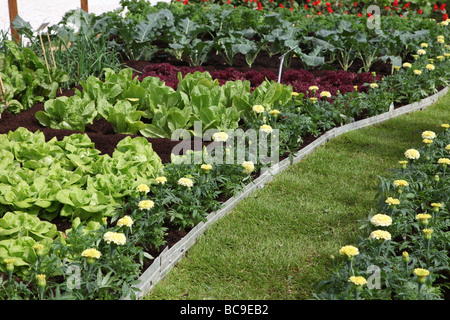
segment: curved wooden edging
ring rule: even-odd
[[[288,157],[263,173],[256,179],[245,187],[238,195],[234,196],[222,204],[222,208],[208,215],[206,222],[201,222],[194,227],[187,235],[170,248],[166,247],[147,269],[143,273],[139,278],[140,284],[135,287],[141,290],[137,293],[135,297],[139,298],[150,292],[157,283],[164,278],[167,274],[177,263],[209,226],[230,212],[239,202],[247,197],[254,191],[261,188],[268,182],[272,180],[274,176],[294,164],[299,162],[307,155],[311,153],[317,148],[332,139],[344,133],[380,123],[395,117],[412,112],[424,109],[435,102],[449,91],[449,87],[447,87],[431,96],[420,101],[368,118],[331,129],[310,144],[300,150],[295,154],[292,162]],[[125,300],[130,299],[127,296]]]

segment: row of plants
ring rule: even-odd
[[[191,66],[201,65],[207,58],[211,51],[221,55],[228,64],[232,65],[237,54],[244,55],[248,65],[251,66],[259,52],[265,51],[271,56],[286,53],[291,50],[285,62],[289,62],[289,55],[297,55],[307,67],[320,66],[339,62],[344,69],[351,65],[353,60],[360,59],[364,62],[363,70],[368,71],[373,63],[378,59],[404,60],[408,53],[418,48],[414,47],[429,34],[433,37],[442,25],[427,19],[408,20],[391,17],[382,16],[379,28],[367,28],[367,21],[351,15],[339,15],[332,17],[305,18],[303,13],[260,12],[247,8],[234,8],[214,5],[206,7],[190,6],[182,6],[163,4],[147,8],[142,4],[124,3],[128,10],[126,16],[139,23],[138,31],[146,30],[143,45],[155,45],[154,39],[162,40],[158,36],[170,35],[171,43],[166,43],[168,53],[180,59],[185,55],[189,60]],[[121,36],[124,41],[130,44],[129,38]],[[156,18],[160,23],[149,25]],[[238,21],[246,21],[245,27]],[[135,44],[132,48],[139,48]]]
[[[193,3],[200,4],[207,6],[216,3],[223,5],[243,6],[259,10],[282,10],[297,11],[304,10],[308,13],[313,14],[331,14],[335,13],[344,14],[359,14],[362,16],[366,8],[373,4],[373,2],[366,0],[359,1],[349,0],[334,1],[308,0],[294,1],[296,0],[246,0],[242,1],[230,0],[175,0],[178,2],[182,2],[185,6]],[[447,13],[446,2],[440,2],[431,3],[424,0],[413,1],[383,0],[376,3],[380,8],[380,13],[384,15],[392,15],[405,16],[422,15],[430,18],[443,19]]]
[[[128,136],[119,143],[112,157],[99,154],[86,134],[73,134],[60,141],[53,139],[45,143],[43,133],[33,133],[19,127],[16,131],[0,135],[2,142],[2,159],[0,167],[0,200],[1,204],[0,233],[0,298],[5,299],[78,299],[83,300],[106,299],[116,299],[127,296],[134,298],[139,277],[154,257],[150,254],[166,243],[166,236],[169,226],[185,230],[204,220],[208,213],[220,207],[219,197],[229,197],[234,194],[250,179],[255,167],[253,163],[214,165],[185,164],[174,158],[174,162],[163,166],[146,139],[139,137],[132,139]]]
[[[308,73],[297,71],[286,72],[283,79],[291,85],[265,80],[254,88],[249,80],[218,81],[211,76],[227,73],[223,71],[211,73],[184,69],[178,72],[176,89],[165,84],[163,76],[173,77],[176,69],[165,64],[151,67],[158,72],[134,77],[131,69],[124,69],[118,73],[105,69],[105,82],[92,76],[82,83],[83,91],[75,90],[75,96],[51,99],[45,102],[43,111],[38,111],[35,116],[41,124],[52,128],[84,131],[85,126],[103,117],[111,123],[116,133],[139,134],[149,138],[156,137],[171,138],[177,130],[189,131],[191,135],[202,135],[209,130],[225,131],[239,128],[256,129],[264,125],[287,132],[295,131],[294,125],[305,128],[295,135],[295,141],[281,140],[282,151],[289,152],[295,151],[294,144],[302,141],[302,137],[310,134],[314,136],[337,125],[341,125],[362,117],[373,116],[389,110],[393,106],[418,101],[448,85],[449,67],[449,54],[445,52],[444,43],[438,43],[437,49],[423,42],[413,63],[404,63],[402,67],[396,67],[393,75],[383,78],[371,73],[354,75],[343,72],[331,72],[323,78],[340,86],[328,92],[320,79],[308,77]],[[261,105],[264,111],[260,115],[252,109],[256,105]],[[201,132],[195,132],[194,125],[197,121],[202,124]],[[437,40],[445,40],[440,35]],[[289,128],[284,126],[290,122]],[[355,85],[355,78],[359,85]]]
[[[287,15],[280,13],[261,13],[248,8],[230,9],[217,5],[208,8],[161,3],[154,7],[143,1],[137,8],[124,2],[124,8],[129,10],[123,19],[121,11],[108,12],[98,16],[90,15],[83,11],[73,11],[67,14],[60,23],[48,28],[47,37],[33,33],[30,24],[18,17],[14,23],[19,32],[30,40],[30,48],[24,48],[23,53],[7,41],[2,42],[2,49],[5,53],[1,60],[10,61],[2,65],[4,81],[2,111],[7,105],[10,111],[17,112],[45,99],[54,97],[59,87],[71,88],[91,76],[104,80],[106,68],[119,72],[123,58],[151,60],[157,52],[162,51],[179,59],[188,59],[191,66],[200,66],[215,52],[222,55],[231,67],[237,55],[243,55],[250,67],[260,52],[265,51],[272,57],[289,52],[284,60],[285,68],[294,59],[300,58],[306,68],[335,65],[346,71],[357,61],[361,62],[361,71],[368,72],[376,61],[390,62],[395,67],[401,66],[403,61],[412,62],[413,56],[423,42],[433,45],[427,40],[442,35],[447,36],[448,28],[427,19],[406,20],[395,17],[383,17],[380,29],[368,29],[365,23],[352,16],[339,16],[332,19],[316,17],[312,23],[298,15]],[[35,57],[31,60],[23,57],[37,52],[42,58]],[[247,21],[246,28],[242,28],[241,20]],[[31,81],[38,75],[42,80]],[[11,60],[16,67],[10,68]],[[172,39],[171,44],[163,39]],[[44,87],[35,88],[37,83]],[[433,51],[438,51],[434,45]]]
[[[201,135],[208,130],[224,131],[238,128],[242,111],[248,109],[248,105],[258,104],[271,105],[275,102],[282,105],[291,101],[292,88],[278,83],[266,81],[251,92],[249,82],[235,81],[230,81],[221,86],[217,80],[213,80],[208,72],[195,72],[179,79],[177,90],[167,86],[157,77],[147,77],[141,81],[134,77],[131,69],[124,69],[115,74],[112,70],[106,70],[105,82],[92,76],[82,83],[83,91],[76,90],[73,97],[60,97],[46,101],[44,105],[45,111],[38,111],[35,116],[43,126],[49,126],[56,129],[67,129],[84,131],[85,125],[92,124],[95,119],[103,118],[111,123],[116,133],[134,134],[139,133],[146,137],[155,137],[170,138],[178,130],[191,130],[193,134]],[[194,122],[200,122],[202,126],[201,132],[193,132]]]
[[[356,85],[359,91],[367,91],[365,84],[373,82],[373,77],[372,73],[368,72],[355,73],[341,70],[337,71],[328,71],[322,76],[316,76],[308,70],[300,69],[301,70],[289,69],[283,72],[279,82],[283,84],[292,86],[296,92],[305,94],[310,85],[318,86],[323,91],[328,91],[335,95],[338,90],[343,93],[355,90]],[[278,82],[278,75],[269,70],[251,70],[242,72],[235,68],[231,67],[222,70],[208,71],[211,75],[212,79],[217,79],[220,85],[224,85],[226,82],[239,80],[244,81],[250,81],[251,90],[260,85],[266,80]],[[148,76],[160,78],[168,86],[177,89],[178,83],[178,74],[184,77],[187,73],[202,72],[206,71],[201,67],[179,67],[166,63],[152,63],[143,68],[143,73],[138,76],[141,81]],[[377,74],[376,81],[381,80],[382,76]]]
[[[5,39],[1,42],[4,47],[0,55],[0,77],[1,81],[0,92],[0,113],[7,109],[8,112],[15,113],[25,110],[38,103],[56,97],[58,91],[64,83],[68,81],[69,77],[67,73],[57,68],[53,65],[49,66],[42,58],[38,56],[29,48],[20,48],[15,42]]]
[[[319,284],[316,298],[323,299],[440,300],[444,298],[449,272],[449,259],[448,250],[450,218],[448,207],[450,191],[448,168],[450,164],[450,124],[442,123],[437,134],[433,131],[424,131],[421,135],[423,142],[422,146],[406,150],[404,154],[405,158],[399,161],[399,168],[392,169],[392,174],[387,177],[380,177],[380,187],[376,206],[360,224],[362,234],[357,245],[345,245],[339,251],[340,257],[334,257],[332,276]]]
[[[303,13],[262,12],[244,7],[235,8],[218,5],[207,6],[195,5],[185,6],[178,3],[169,4],[161,2],[154,7],[147,2],[124,1],[122,9],[97,16],[88,14],[82,10],[68,12],[60,23],[49,27],[48,31],[50,42],[58,44],[55,53],[58,67],[80,77],[79,66],[95,65],[99,77],[102,69],[98,63],[106,55],[105,51],[120,53],[121,59],[138,60],[151,60],[162,51],[179,60],[185,60],[192,66],[199,66],[205,63],[215,54],[221,55],[228,65],[232,66],[238,54],[243,56],[250,67],[261,52],[266,52],[271,58],[286,53],[285,66],[295,56],[301,60],[307,68],[338,64],[346,71],[356,59],[363,62],[362,70],[368,72],[373,64],[378,60],[390,61],[395,65],[401,65],[401,61],[407,58],[409,54],[417,49],[419,43],[429,37],[433,38],[442,32],[443,24],[427,19],[415,19],[407,20],[396,17],[383,17],[379,28],[367,28],[367,20],[351,15],[336,15],[331,18],[323,17],[305,18]],[[34,49],[41,50],[39,38],[33,34],[29,25],[19,18],[14,24],[21,33],[29,38]],[[80,38],[90,39],[103,53],[96,53],[89,50],[87,45],[79,45]],[[91,52],[84,58],[71,53],[78,48],[78,52]],[[114,69],[117,65],[105,62],[104,65]],[[70,65],[74,58],[80,59],[78,64]],[[77,28],[83,32],[77,32],[73,26],[75,20]],[[246,21],[245,27],[240,21]]]

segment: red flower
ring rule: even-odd
[[[343,12],[346,14],[348,14],[348,11]]]
[[[437,4],[435,2],[434,7],[434,12],[438,10],[439,8]]]
[[[231,1],[229,0],[227,0],[227,4],[231,4]]]
[[[289,9],[292,13],[293,9],[291,6]]]
[[[362,14],[358,12],[358,16],[360,17],[364,16]]]
[[[308,6],[305,4],[304,6],[305,10],[308,10]]]
[[[367,13],[367,16],[370,17],[373,15],[371,13]]]
[[[306,0],[307,3],[310,3],[311,0]]]
[[[328,2],[326,2],[326,6],[329,7],[332,5]]]
[[[445,10],[446,4],[447,3],[442,3],[444,4],[441,4],[440,10],[443,10],[441,11]]]
[[[317,14],[317,15],[321,15],[322,13],[320,10]]]
[[[398,0],[394,0],[393,5],[394,6],[398,6]]]
[[[330,7],[327,8],[327,9],[329,13],[333,13],[334,12],[332,8]]]
[[[443,15],[443,21],[446,21],[448,18],[448,14],[446,13],[444,14]]]
[[[285,8],[283,4],[280,3],[279,6],[281,8]]]
[[[422,14],[423,13],[422,9],[419,9],[418,12],[418,14]]]
[[[189,4],[188,3],[188,0],[184,0],[183,3],[185,5]]]
[[[358,3],[357,2],[353,2],[354,7],[357,7]]]
[[[390,9],[390,7],[389,6],[385,6],[385,10],[389,11]]]

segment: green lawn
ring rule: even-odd
[[[173,270],[144,299],[284,299],[311,299],[318,282],[330,277],[331,255],[339,256],[338,249],[344,245],[357,243],[359,220],[366,217],[375,204],[375,196],[378,189],[378,176],[388,176],[390,168],[397,167],[406,149],[422,145],[421,132],[427,130],[439,131],[441,122],[450,123],[450,93],[425,110],[398,117],[381,124],[342,135],[319,148],[299,163],[282,172],[271,182],[237,205],[234,211],[211,226]]]

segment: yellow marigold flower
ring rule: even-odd
[[[394,180],[393,183],[396,187],[405,187],[409,186],[409,183],[405,180]]]
[[[442,206],[442,204],[440,203],[431,203],[431,206],[434,208],[441,208]]]
[[[124,226],[130,227],[132,226],[134,222],[130,216],[126,215],[117,221],[117,226],[121,227]]]
[[[159,176],[161,177],[158,177],[154,180],[159,184],[165,184],[167,182],[167,178],[163,176]]]
[[[378,86],[378,84],[376,83],[371,83],[370,86],[370,88],[377,88]]]
[[[423,131],[421,135],[423,139],[435,139],[436,137],[436,133],[432,131]]]
[[[411,63],[405,62],[405,64],[404,62],[402,66],[405,68],[411,68],[412,67]]]
[[[291,96],[297,96],[300,94],[297,92],[291,92]]]
[[[419,220],[426,220],[431,219],[432,216],[429,214],[420,213],[416,215],[416,219]]]
[[[94,248],[90,248],[85,250],[81,253],[81,256],[88,258],[95,259],[97,259],[101,257],[101,252]]]
[[[316,102],[317,100],[317,98],[316,97],[312,97],[308,99],[312,100],[310,101]]]
[[[252,108],[253,111],[257,113],[263,113],[265,110],[263,106],[261,105],[254,105]]]
[[[203,164],[201,165],[201,169],[202,169],[207,172],[208,172],[212,169],[212,165],[210,164]]]
[[[319,90],[319,87],[318,86],[311,86],[307,89],[311,91],[315,91]]]
[[[356,84],[354,87],[355,92],[356,91],[358,90],[358,86]]]
[[[138,208],[141,210],[148,210],[154,207],[154,202],[151,200],[143,200],[138,203]]]
[[[440,38],[441,39],[437,39],[437,42],[441,44],[442,44],[446,41],[444,39]]]
[[[400,204],[400,203],[399,199],[391,198],[393,197],[388,197],[385,202],[390,206],[392,205],[396,205]]]
[[[369,237],[369,238],[379,240],[391,240],[391,235],[388,231],[380,230],[376,230],[372,232],[371,233]]]
[[[213,141],[223,142],[227,140],[228,138],[228,134],[224,132],[216,132],[218,133],[214,133],[212,137],[213,139]]]
[[[272,110],[270,110],[269,113],[271,115],[278,116],[276,115],[280,114],[280,111],[276,109]]]
[[[428,46],[428,44],[426,43],[421,43],[420,46],[422,48],[427,48]]]
[[[150,187],[149,189],[148,185],[144,184],[141,184],[137,186],[137,191],[144,193],[148,193],[150,191]]]
[[[178,184],[189,188],[193,186],[193,181],[191,179],[187,178],[181,178],[178,180]]]
[[[431,234],[433,233],[433,229],[423,229],[422,232],[424,233],[425,239],[430,240],[431,238]]]
[[[414,269],[413,273],[420,277],[425,277],[429,275],[431,273],[426,269],[421,268],[418,268]]]
[[[358,248],[351,245],[346,245],[348,246],[343,246],[339,251],[339,252],[341,255],[345,255],[350,258],[352,258],[360,253]]]
[[[427,64],[426,67],[427,70],[434,70],[435,68],[436,67],[432,64]]]
[[[450,53],[444,53],[444,56],[448,58],[449,56],[450,58]]]
[[[438,164],[441,164],[445,166],[448,165],[450,165],[450,159],[446,158],[441,158],[438,160]]]
[[[412,55],[414,59],[417,59],[418,57],[418,55],[416,54],[414,54]]]
[[[450,124],[444,123],[445,124],[441,124],[441,127],[445,129],[449,129],[450,128]]]
[[[365,278],[361,276],[352,276],[349,278],[349,282],[351,282],[355,285],[359,287],[367,283],[367,282]]]
[[[422,73],[422,71],[421,70],[417,70],[417,69],[413,71],[415,75],[416,74],[417,75],[421,75]]]
[[[435,58],[438,59],[440,61],[442,61],[444,58],[444,56],[440,55]]]
[[[108,244],[113,243],[117,245],[124,245],[126,242],[126,236],[124,235],[126,234],[109,231],[104,234],[103,238]]]
[[[383,214],[377,214],[373,216],[370,221],[374,226],[380,226],[384,227],[389,226],[392,224],[392,219],[390,216]]]
[[[323,91],[320,93],[320,97],[331,97],[331,93],[327,91]]]
[[[417,50],[417,55],[425,55],[426,53],[426,51],[422,49],[418,49],[420,50]]]
[[[420,158],[420,154],[417,150],[413,149],[407,149],[404,154],[406,158],[413,160],[416,160]]]
[[[244,168],[243,173],[249,174],[250,173],[254,170],[254,163],[251,161],[245,161],[245,163],[244,161],[242,165]]]
[[[273,130],[271,126],[269,125],[263,125],[260,127],[260,131],[266,132],[266,133],[270,134]]]
[[[428,59],[430,63],[433,63],[434,61],[434,59],[432,58],[430,58]],[[433,65],[433,69],[434,71],[434,67]]]
[[[434,140],[428,139],[423,139],[423,143],[427,144],[428,145],[434,142],[432,141]]]
[[[450,144],[448,144],[445,148],[445,150],[450,151]]]

